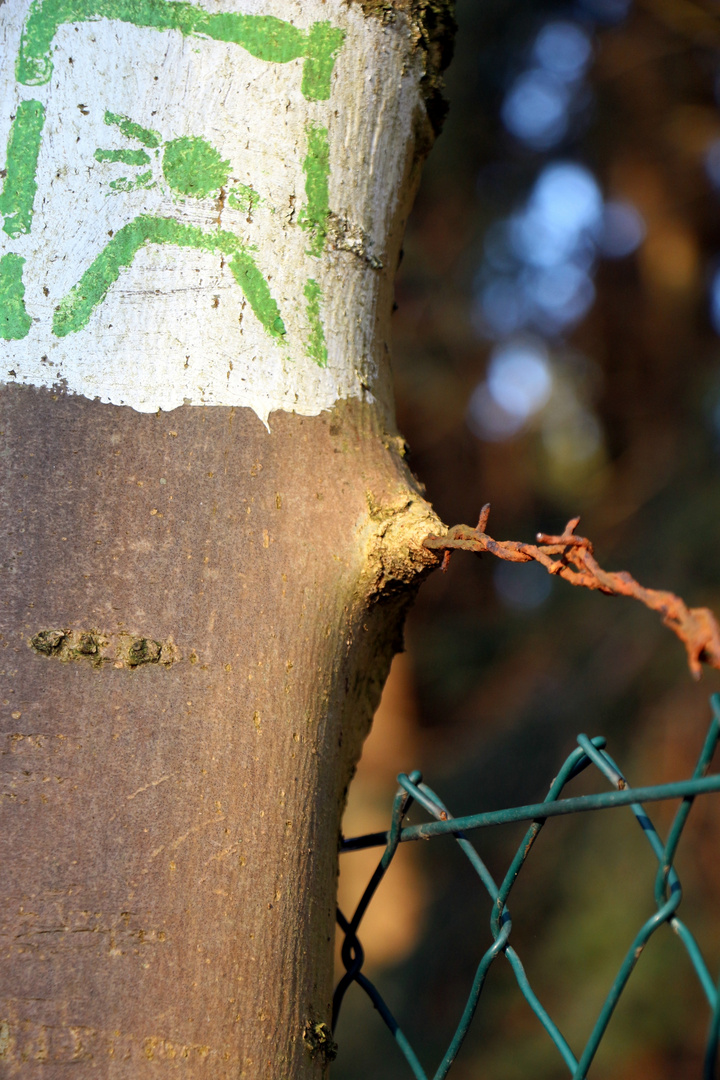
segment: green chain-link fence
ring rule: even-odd
[[[720,993],[691,931],[677,915],[683,889],[672,863],[695,796],[720,789],[720,774],[706,775],[720,736],[720,694],[711,698],[712,721],[692,778],[681,782],[631,789],[615,762],[605,750],[606,739],[578,735],[578,747],[566,759],[542,803],[454,818],[418,772],[399,775],[389,831],[342,840],[341,853],[377,846],[385,851],[350,920],[338,910],[337,921],[344,935],[342,960],[346,970],[335,991],[333,1018],[334,1028],[346,993],[353,981],[363,989],[394,1037],[398,1049],[416,1080],[440,1080],[447,1076],[472,1022],[491,964],[502,955],[508,961],[521,991],[553,1042],[572,1080],[585,1079],[612,1015],[644,947],[659,928],[667,923],[683,943],[709,1005],[710,1016],[702,1080],[715,1078],[720,1025]],[[508,905],[509,895],[548,817],[619,806],[630,806],[658,862],[654,891],[656,912],[640,927],[625,956],[581,1054],[577,1057],[531,987],[520,958],[510,942],[512,922]],[[358,933],[362,919],[401,842],[451,834],[472,865],[491,900],[490,925],[493,941],[479,962],[465,1008],[444,1057],[433,1074],[427,1073],[377,988],[362,971],[364,956]],[[531,822],[499,888],[466,833],[474,829],[520,821]],[[566,784],[592,764],[614,789],[605,793],[560,799]],[[644,808],[643,803],[678,798],[682,799],[664,844]],[[413,802],[424,808],[435,821],[403,827],[403,820]]]

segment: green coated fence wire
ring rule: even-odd
[[[447,1076],[469,1029],[491,964],[502,955],[509,963],[520,990],[550,1038],[573,1080],[584,1080],[601,1043],[611,1017],[644,947],[659,928],[668,923],[684,946],[709,1005],[710,1017],[702,1080],[715,1080],[720,1032],[720,988],[710,973],[692,932],[677,915],[683,891],[672,863],[695,796],[720,789],[720,774],[706,775],[720,736],[720,694],[710,698],[712,719],[692,778],[681,782],[632,789],[607,751],[604,737],[577,736],[578,747],[566,759],[542,803],[454,818],[418,771],[398,776],[399,788],[393,802],[389,831],[342,840],[341,854],[375,846],[385,847],[379,862],[350,920],[338,910],[336,918],[344,936],[341,955],[345,971],[336,988],[333,1005],[333,1029],[347,990],[353,982],[363,989],[389,1029],[415,1080],[442,1080]],[[629,805],[659,863],[653,892],[657,911],[642,925],[628,949],[581,1054],[577,1056],[532,989],[519,956],[510,943],[512,922],[507,903],[513,886],[543,826],[550,816]],[[478,875],[492,902],[490,924],[493,942],[479,962],[463,1013],[443,1058],[433,1074],[427,1073],[377,988],[363,973],[364,952],[358,936],[359,926],[400,843],[442,835],[452,835]],[[517,821],[531,821],[499,888],[466,833],[474,829]],[[566,784],[592,764],[613,787],[609,792],[572,798],[560,798]],[[642,804],[677,798],[682,800],[663,844]],[[403,819],[414,802],[436,820],[424,824],[403,827]]]

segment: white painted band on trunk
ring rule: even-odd
[[[0,380],[65,390],[145,412],[172,409],[182,404],[250,406],[264,422],[277,408],[312,416],[346,397],[368,397],[377,373],[376,308],[384,269],[382,263],[419,97],[420,66],[408,65],[409,39],[400,25],[386,27],[344,3],[319,0],[213,0],[212,12],[276,17],[308,34],[321,22],[345,33],[332,67],[329,99],[313,100],[304,81],[305,57],[279,62],[261,59],[235,42],[104,18],[59,25],[52,39],[50,80],[22,81],[14,66],[31,4],[26,0],[6,0],[0,11],[0,162],[14,140],[17,160],[22,118],[44,112],[30,225],[26,231],[12,201],[21,183],[9,167],[0,207],[6,225],[0,233]],[[323,207],[323,176],[312,173],[312,155],[322,158],[323,145],[329,146],[328,221],[313,220],[313,208]]]

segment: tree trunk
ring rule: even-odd
[[[319,1078],[333,1053],[328,1035],[338,833],[344,795],[417,582],[434,560],[420,542],[438,523],[406,469],[393,423],[387,346],[392,285],[403,225],[431,133],[429,119],[450,21],[444,2],[348,3],[343,0],[204,0],[205,5],[152,0],[6,0],[0,13],[0,144],[8,147],[0,207],[1,506],[0,703],[2,730],[0,1073],[9,1077],[99,1076],[127,1080],[141,1076]]]

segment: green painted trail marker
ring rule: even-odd
[[[87,181],[106,183],[108,196],[131,196],[135,201],[126,224],[107,230],[108,238],[55,307],[51,332],[60,339],[82,332],[124,269],[131,267],[139,251],[149,245],[167,245],[227,256],[227,265],[266,334],[278,342],[286,338],[286,324],[249,244],[219,225],[222,206],[248,214],[251,223],[253,211],[268,204],[252,186],[233,179],[231,161],[205,137],[168,131],[166,136],[119,111],[104,110],[104,123],[134,145],[95,147]],[[49,84],[56,64],[56,36],[60,27],[107,20],[157,32],[174,31],[201,44],[210,40],[238,46],[254,58],[276,65],[302,61],[301,92],[307,102],[328,101],[335,61],[345,39],[345,31],[322,19],[303,29],[274,16],[212,11],[184,0],[33,0],[24,22],[14,73],[20,87]],[[31,233],[38,185],[38,164],[47,110],[39,100],[20,100],[10,126],[0,207],[4,233],[13,240]],[[301,162],[305,178],[305,203],[294,222],[309,234],[305,254],[317,261],[325,251],[329,213],[330,150],[328,128],[313,118],[305,122],[306,151]],[[24,254],[7,251],[0,259],[0,338],[17,342],[29,334],[34,321],[25,309]],[[304,340],[304,355],[320,368],[328,367],[328,352],[322,318],[322,291],[316,270],[309,272],[295,309]],[[201,227],[167,214],[167,209],[138,213],[138,191],[156,189],[151,199],[220,200],[216,228]],[[59,170],[77,170],[77,161],[58,161]],[[138,172],[118,175],[118,165]]]

